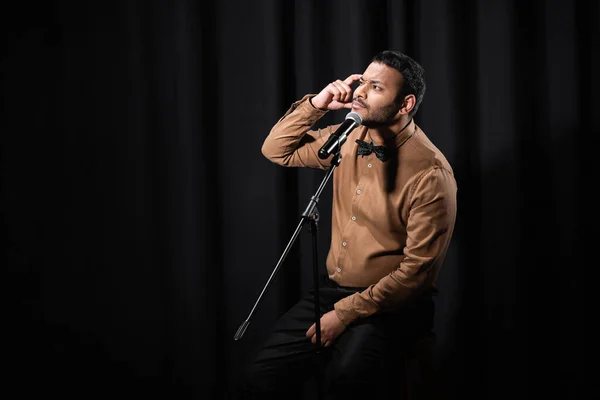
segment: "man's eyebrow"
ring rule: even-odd
[[[362,77],[358,79],[362,82],[368,82],[376,84],[382,84],[384,83],[378,80],[366,80]]]

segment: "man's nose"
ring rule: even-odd
[[[366,94],[364,90],[363,85],[360,85],[354,90],[353,97],[354,98],[360,97],[364,99]]]

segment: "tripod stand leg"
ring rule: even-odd
[[[311,225],[310,230],[312,235],[313,247],[313,269],[314,291],[314,307],[316,331],[316,354],[317,364],[315,370],[315,380],[318,399],[324,399],[324,381],[323,377],[324,373],[323,347],[321,341],[321,331],[320,320],[321,316],[320,307],[319,284],[319,272],[318,243],[317,236],[318,226],[317,228],[318,213],[311,220]]]

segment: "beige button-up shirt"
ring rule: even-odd
[[[368,128],[362,125],[351,132],[341,150],[341,161],[333,175],[332,234],[326,265],[330,279],[342,286],[363,287],[367,289],[340,300],[334,307],[338,316],[346,326],[356,319],[394,308],[425,290],[436,290],[435,283],[453,233],[457,208],[456,197],[457,187],[452,168],[444,156],[412,120],[387,146],[392,149],[394,156],[386,162],[380,161],[374,153],[367,156],[357,156],[356,139],[371,142]],[[330,168],[332,157],[322,161],[317,154],[319,149],[339,125],[335,125],[317,130],[310,129],[327,112],[313,107],[309,100],[313,95],[308,95],[295,103],[274,126],[263,144],[262,153],[272,162],[288,167]]]

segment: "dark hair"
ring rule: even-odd
[[[395,100],[399,102],[403,100],[405,96],[411,94],[415,95],[416,99],[415,105],[409,114],[412,116],[416,113],[423,99],[426,89],[426,76],[423,67],[412,58],[400,52],[391,50],[386,50],[379,53],[373,57],[372,62],[381,63],[397,70],[402,74],[404,83],[401,90]]]

